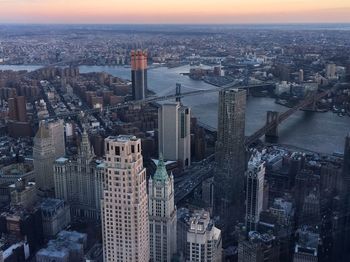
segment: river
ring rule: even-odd
[[[292,145],[314,151],[325,153],[342,152],[344,145],[345,137],[350,131],[350,119],[348,116],[340,117],[330,112],[326,113],[318,113],[299,111],[293,115],[279,127],[279,143]],[[170,94],[175,92],[175,83],[182,83],[183,92],[187,91],[196,90],[211,89],[215,87],[200,81],[193,80],[186,76],[180,74],[188,71],[188,66],[169,69],[164,67],[157,67],[148,70],[148,87],[158,95]],[[247,102],[246,119],[246,135],[249,135],[265,124],[267,110],[283,112],[288,109],[274,103],[274,99],[266,98],[249,97]],[[182,100],[184,104],[191,107],[193,115],[202,122],[210,126],[217,127],[217,107],[218,95],[214,93],[210,93],[197,96],[186,97]],[[80,73],[95,72],[106,72],[115,76],[126,79],[130,79],[130,68],[118,66],[80,66]],[[15,70],[35,70],[38,66],[6,66],[0,65],[0,70],[10,69]]]

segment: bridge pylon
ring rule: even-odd
[[[181,102],[181,85],[180,83],[176,83],[176,97],[177,95],[176,100],[176,102]]]
[[[267,133],[266,131],[265,137],[268,138],[278,138],[278,124],[279,112],[275,111],[267,111],[266,125],[273,125],[273,129],[272,127]]]

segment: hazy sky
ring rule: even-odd
[[[131,1],[125,0],[0,0],[0,22],[64,23],[277,23],[334,22],[350,22],[350,0],[135,0]]]

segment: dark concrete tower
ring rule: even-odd
[[[17,97],[11,98],[8,100],[9,108],[9,114],[10,120],[21,122],[27,122],[26,101],[24,96],[15,96]]]
[[[343,181],[342,196],[344,205],[343,214],[344,219],[343,223],[343,227],[341,230],[342,234],[341,234],[343,246],[342,247],[342,260],[338,261],[349,261],[350,255],[350,134],[348,134],[345,140],[344,153],[343,167],[342,174],[342,183]]]
[[[239,220],[242,220],[244,216],[244,176],[246,163],[245,162],[245,119],[246,97],[246,91],[232,88],[228,90],[224,90],[219,93],[218,124],[218,131],[216,147],[216,158],[217,168],[214,180],[215,190],[215,211],[220,216],[222,223],[226,226],[230,226]]]
[[[348,182],[347,185],[350,189],[350,133],[349,133],[346,138],[345,141],[344,154],[343,171],[343,175],[344,179]]]
[[[141,100],[145,98],[146,97],[147,85],[147,54],[145,51],[139,50],[132,50],[131,53],[131,67],[132,91],[133,99],[136,100]]]

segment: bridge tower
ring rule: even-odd
[[[181,85],[180,83],[176,83],[176,97],[177,95],[176,100],[176,102],[181,102]]]
[[[267,111],[266,125],[268,125],[273,124],[273,128],[266,132],[265,137],[268,138],[278,138],[278,124],[279,112],[275,111]]]

